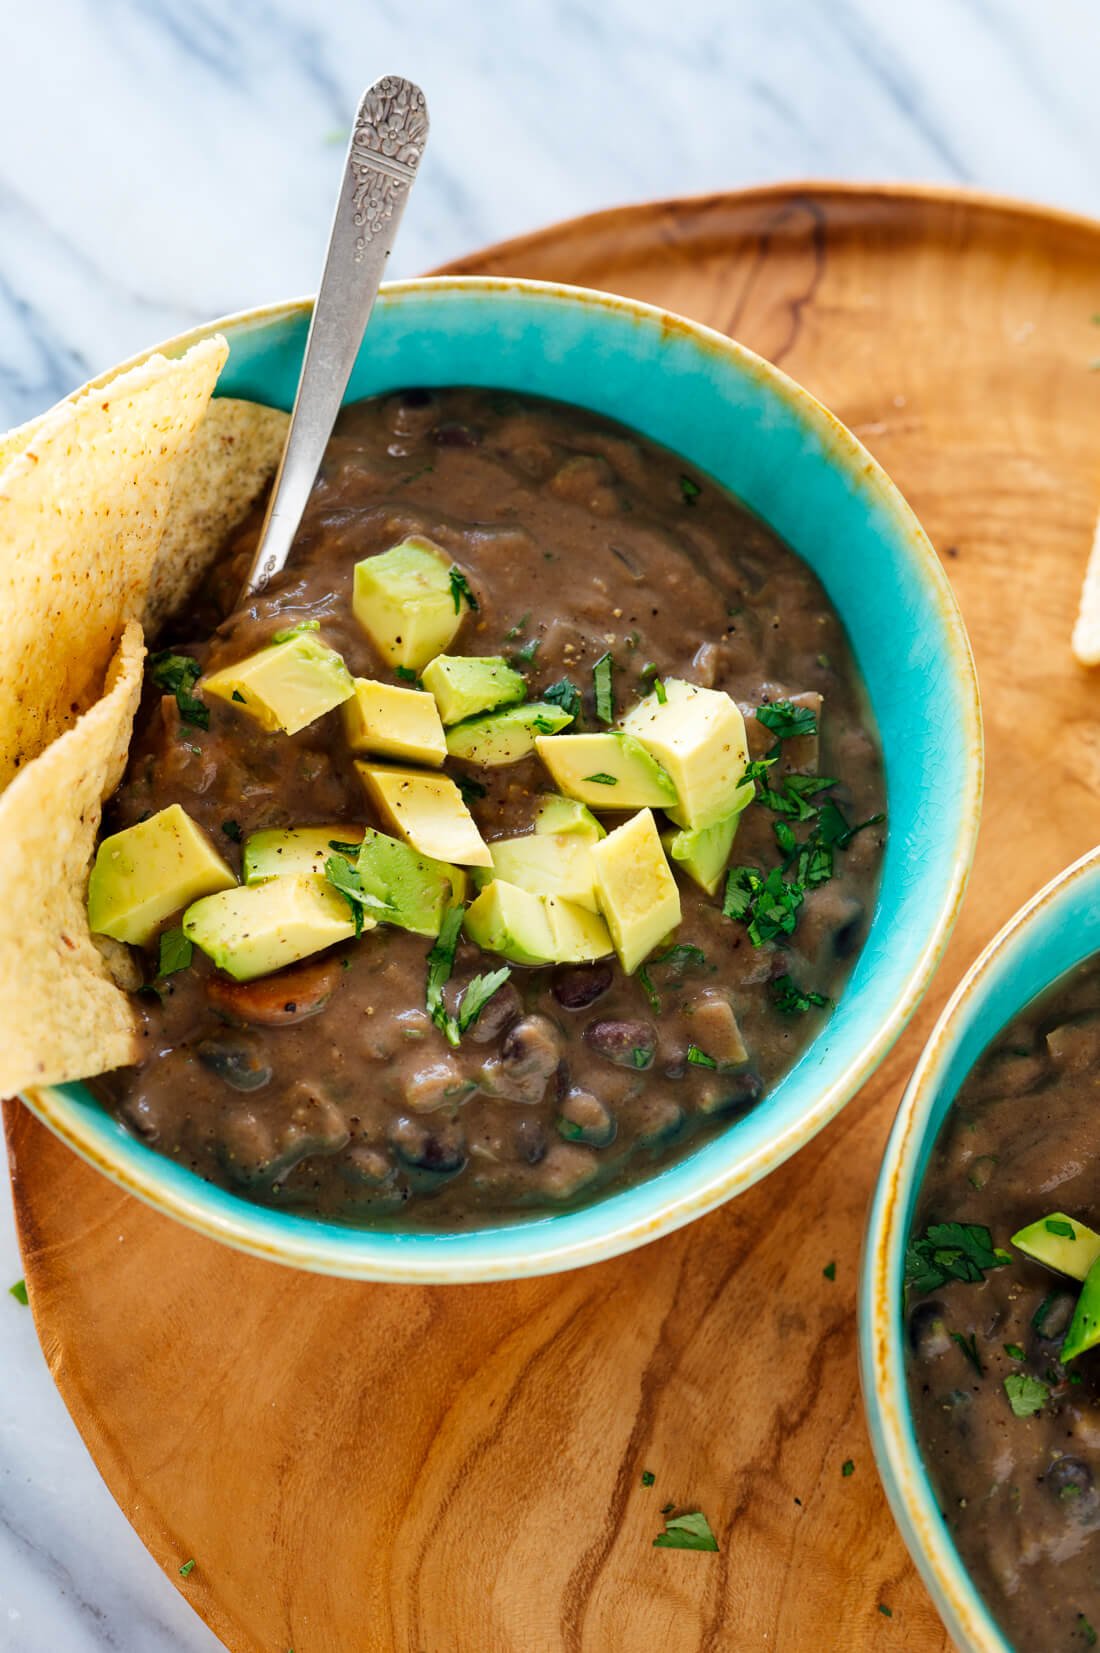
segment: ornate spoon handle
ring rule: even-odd
[[[287,439],[242,600],[261,591],[284,566],[328,443],[428,136],[429,122],[424,93],[410,81],[387,75],[364,92],[357,114],[343,172],[324,268],[310,326]]]

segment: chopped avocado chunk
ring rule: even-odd
[[[569,723],[570,716],[559,707],[548,702],[537,701],[514,706],[454,726],[447,730],[446,742],[449,755],[482,766],[497,766],[515,763],[532,752],[539,737],[554,734]]]
[[[333,843],[358,844],[362,838],[364,830],[362,825],[336,824],[332,825],[278,830],[265,830],[248,835],[243,847],[242,870],[244,882],[249,885],[274,876],[302,873],[325,877],[325,863],[334,854]]]
[[[680,923],[681,911],[678,889],[667,862],[652,813],[645,808],[592,847],[599,904],[624,970],[631,974],[660,940]]]
[[[89,879],[87,901],[90,930],[135,945],[147,945],[165,920],[200,897],[236,886],[236,878],[204,832],[178,804],[173,804],[131,827],[101,840]]]
[[[461,868],[420,854],[408,844],[369,828],[365,833],[356,865],[362,889],[385,903],[389,910],[384,920],[414,933],[433,937],[438,936],[444,915],[449,908],[461,904],[465,898],[467,877]]]
[[[435,698],[442,723],[448,726],[524,699],[526,691],[525,679],[501,657],[453,656],[440,654],[425,667],[421,679],[425,687]]]
[[[741,814],[740,810],[710,827],[696,830],[683,829],[678,832],[663,835],[663,841],[672,860],[680,864],[691,878],[710,895],[714,895],[717,891],[728,862]]]
[[[606,836],[606,830],[586,806],[571,798],[556,794],[544,796],[540,801],[534,815],[534,832],[541,835],[575,834],[594,842]]]
[[[418,672],[450,644],[461,624],[466,610],[454,600],[450,575],[451,559],[429,539],[413,536],[383,552],[355,564],[352,612],[382,657],[391,665]]]
[[[240,982],[275,972],[333,944],[351,939],[357,930],[347,901],[327,882],[308,873],[280,876],[210,895],[190,905],[183,917],[183,933],[221,968]],[[374,920],[368,916],[363,919],[364,928],[373,928]]]
[[[492,866],[492,858],[454,780],[448,776],[357,761],[356,766],[369,797],[389,827],[421,854],[438,861],[467,866]]]
[[[345,703],[343,712],[348,743],[351,750],[436,767],[441,767],[447,755],[443,729],[434,698],[430,693],[356,677],[353,696]]]
[[[614,950],[610,933],[603,919],[585,906],[562,898],[548,896],[543,898],[552,936],[554,962],[562,963],[590,961],[608,956]]]
[[[595,887],[595,870],[592,858],[592,842],[576,834],[544,835],[536,833],[521,837],[493,841],[490,846],[496,875],[532,893],[559,897],[587,908],[592,912],[598,911]]]
[[[1011,1243],[1026,1255],[1059,1272],[1083,1281],[1100,1255],[1100,1235],[1085,1225],[1060,1213],[1053,1213],[1025,1227],[1011,1237]]]
[[[1100,1343],[1100,1266],[1094,1261],[1086,1275],[1073,1316],[1059,1354],[1060,1361],[1064,1364]]]
[[[540,897],[498,878],[485,887],[466,911],[464,923],[467,935],[479,946],[520,964],[537,965],[554,961],[554,940],[545,903]]]
[[[740,709],[728,694],[670,677],[664,681],[665,699],[647,695],[622,720],[623,730],[637,738],[672,778],[679,800],[669,812],[679,825],[695,830],[710,827],[744,807],[753,797],[753,786],[742,781],[749,757],[744,722]]]
[[[303,632],[263,648],[241,660],[201,679],[202,692],[231,702],[267,730],[294,734],[352,697],[353,681],[340,655],[323,644],[314,634]]]
[[[539,737],[534,745],[560,791],[591,808],[621,810],[654,807],[670,808],[676,804],[676,789],[666,773],[643,746],[630,735],[619,731]]]

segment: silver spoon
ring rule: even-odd
[[[276,475],[257,547],[240,600],[261,592],[285,565],[338,414],[428,136],[429,122],[424,92],[408,80],[388,75],[374,83],[363,95],[356,116],[342,176],[322,278],[313,311],[285,447]]]

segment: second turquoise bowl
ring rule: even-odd
[[[866,943],[835,1013],[789,1073],[755,1110],[684,1158],[638,1184],[574,1210],[462,1232],[404,1233],[355,1229],[247,1203],[205,1183],[128,1135],[79,1084],[28,1092],[25,1101],[51,1128],[118,1183],[201,1232],[266,1258],[319,1272],[371,1279],[430,1282],[485,1281],[551,1272],[610,1257],[689,1222],[767,1174],[819,1131],[869,1077],[916,1007],[940,959],[969,872],[980,811],[982,756],[978,693],[968,641],[950,587],[919,524],[889,479],[852,435],[803,389],[750,351],[715,332],[641,303],[551,284],[478,278],[430,278],[384,288],[348,388],[349,401],[409,386],[475,385],[523,391],[580,405],[629,424],[731,489],[797,551],[818,575],[847,628],[880,733],[885,757],[889,823],[881,891]],[[231,345],[218,393],[290,407],[299,371],[310,307],[298,302],[225,319],[162,346],[172,355],[218,330]]]
[[[991,942],[959,984],[930,1037],[902,1101],[889,1140],[869,1218],[860,1289],[860,1356],[862,1381],[874,1453],[895,1518],[954,1641],[968,1653],[1014,1653],[975,1587],[944,1523],[916,1438],[906,1383],[904,1314],[904,1256],[919,1192],[937,1136],[963,1080],[987,1046],[1026,1005],[1076,965],[1100,951],[1100,849],[1082,858],[1040,891]]]

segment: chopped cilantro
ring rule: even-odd
[[[201,699],[192,692],[202,670],[195,658],[165,650],[150,657],[148,669],[151,677],[158,687],[174,695],[182,722],[205,729],[209,727],[209,709]]]
[[[716,1538],[704,1514],[697,1511],[666,1519],[664,1532],[653,1540],[654,1547],[665,1547],[679,1549],[709,1551],[717,1552],[719,1548]]]
[[[395,675],[403,682],[415,685],[419,682],[418,674],[410,668],[398,665],[394,669]]]
[[[773,789],[760,784],[759,800],[774,813],[800,821],[812,820],[818,812],[818,807],[807,801],[819,792],[838,784],[835,778],[796,774],[784,777],[778,789]]]
[[[432,1020],[453,1046],[459,1044],[460,1032],[458,1022],[447,1013],[443,998],[443,989],[452,972],[464,911],[460,906],[449,910],[445,916],[437,939],[427,956],[428,966],[426,993],[426,1007]]]
[[[464,802],[469,806],[471,802],[484,798],[487,794],[486,785],[464,776],[456,776],[456,781]]]
[[[230,818],[225,820],[221,824],[221,830],[224,835],[232,841],[236,843],[240,843],[242,839],[242,834],[240,824],[235,820]]]
[[[496,970],[473,978],[464,990],[459,1008],[458,1023],[460,1033],[464,1033],[477,1019],[485,1007],[499,989],[512,975],[510,967],[502,966]]]
[[[951,1280],[979,1283],[988,1271],[1010,1264],[1012,1259],[1006,1252],[994,1247],[989,1229],[983,1225],[949,1222],[929,1225],[924,1235],[910,1240],[905,1259],[906,1283],[914,1291],[922,1294],[937,1290]]]
[[[1094,1627],[1083,1613],[1079,1613],[1077,1621],[1086,1645],[1094,1648],[1098,1642],[1098,1634]]]
[[[893,1610],[887,1605],[879,1602],[878,1607],[878,1612],[888,1618],[893,1618]]]
[[[1012,1359],[1019,1361],[1023,1361],[1026,1357],[1024,1349],[1019,1345],[1014,1343],[1004,1344],[1004,1352]]]
[[[450,589],[456,615],[460,613],[462,602],[465,601],[470,610],[477,611],[479,607],[477,599],[473,592],[465,575],[455,564],[449,570]]]
[[[846,1459],[841,1468],[842,1477],[847,1478],[854,1474],[855,1466],[853,1459]]]
[[[1004,1388],[1014,1415],[1021,1418],[1028,1417],[1040,1411],[1049,1398],[1050,1390],[1046,1383],[1025,1373],[1012,1373],[1003,1380]]]
[[[974,1368],[979,1376],[984,1376],[984,1368],[977,1347],[975,1333],[966,1336],[953,1330],[950,1335],[952,1341],[956,1343],[968,1361]]]
[[[389,906],[364,889],[358,870],[341,853],[328,858],[325,863],[325,877],[346,900],[351,911],[357,937],[363,933],[364,912],[385,916],[391,912]],[[357,854],[359,846],[346,846],[353,849]]]
[[[824,1266],[822,1272],[824,1277],[831,1282],[836,1280],[836,1275],[837,1265],[835,1259]]]
[[[160,979],[191,966],[193,954],[193,944],[179,927],[163,931],[159,939],[159,951],[157,975]]]
[[[597,772],[583,778],[587,782],[597,784],[613,786],[618,784],[618,778],[605,772]]]
[[[671,1501],[661,1508],[660,1513],[663,1515],[667,1515],[672,1512],[675,1506]]]
[[[796,882],[786,882],[780,868],[773,868],[766,875],[750,867],[737,867],[728,872],[722,911],[726,917],[745,922],[752,945],[758,946],[779,936],[793,933],[804,897],[804,889]]]
[[[187,1578],[195,1568],[196,1563],[194,1559],[190,1559],[179,1567],[179,1573],[182,1578]]]
[[[1044,1227],[1047,1232],[1074,1241],[1076,1240],[1076,1233],[1071,1223],[1063,1219],[1051,1217],[1044,1220]]]
[[[652,1049],[647,1046],[634,1046],[631,1053],[632,1064],[635,1069],[645,1069],[651,1064],[653,1057]]]
[[[572,719],[576,720],[582,710],[582,701],[580,691],[568,678],[562,678],[551,685],[542,692],[540,697],[543,701],[556,705]]]
[[[245,695],[234,687],[231,693],[231,697],[232,701],[241,704],[247,704]]]
[[[29,1306],[29,1299],[25,1280],[20,1279],[9,1287],[9,1294],[19,1303],[24,1306]]]
[[[637,978],[648,998],[655,1013],[661,1010],[661,1000],[650,974],[651,970],[662,969],[666,977],[666,983],[670,985],[680,982],[689,967],[705,968],[707,964],[706,956],[700,948],[690,944],[678,944],[651,958],[637,972]]]
[[[532,727],[538,732],[542,734],[552,734],[555,732],[556,724],[548,718],[538,713],[534,718],[532,722]]]
[[[879,813],[856,825],[849,824],[839,806],[832,800],[827,800],[819,806],[816,831],[820,841],[830,846],[845,849],[858,833],[885,820],[885,814]]]
[[[609,725],[614,721],[613,671],[614,662],[610,652],[605,652],[596,662],[593,668],[596,714],[600,721]]]
[[[689,1064],[713,1070],[717,1069],[718,1064],[715,1059],[710,1056],[699,1047],[693,1043],[688,1046],[686,1059]]]
[[[1050,1293],[1043,1299],[1032,1318],[1031,1323],[1034,1330],[1041,1336],[1047,1335],[1044,1329],[1047,1314],[1058,1298],[1056,1293]]]
[[[557,1119],[557,1128],[561,1136],[567,1140],[574,1141],[584,1137],[584,1128],[579,1124],[560,1115]]]
[[[816,715],[810,707],[799,706],[788,700],[780,700],[757,707],[756,720],[770,731],[779,741],[817,734],[818,727]]]
[[[275,633],[272,639],[273,643],[279,644],[287,642],[304,633],[319,631],[320,627],[320,621],[315,618],[300,621]]]
[[[664,683],[660,677],[653,677],[651,684],[651,689],[660,704],[667,704],[667,692]]]
[[[541,645],[541,639],[533,638],[514,651],[512,658],[516,664],[531,664],[534,660]]]
[[[687,475],[681,474],[679,481],[681,496],[684,504],[694,506],[702,491],[700,485]]]
[[[805,991],[799,988],[789,974],[783,974],[772,983],[772,996],[774,1005],[781,1013],[789,1015],[804,1013],[813,1007],[826,1009],[831,1003],[830,999],[816,991]]]
[[[525,631],[531,617],[530,612],[526,612],[504,635],[506,640],[514,640],[520,637]]]
[[[655,1475],[652,1471],[646,1470],[641,1473],[641,1484],[645,1487],[651,1487],[655,1481]]]

